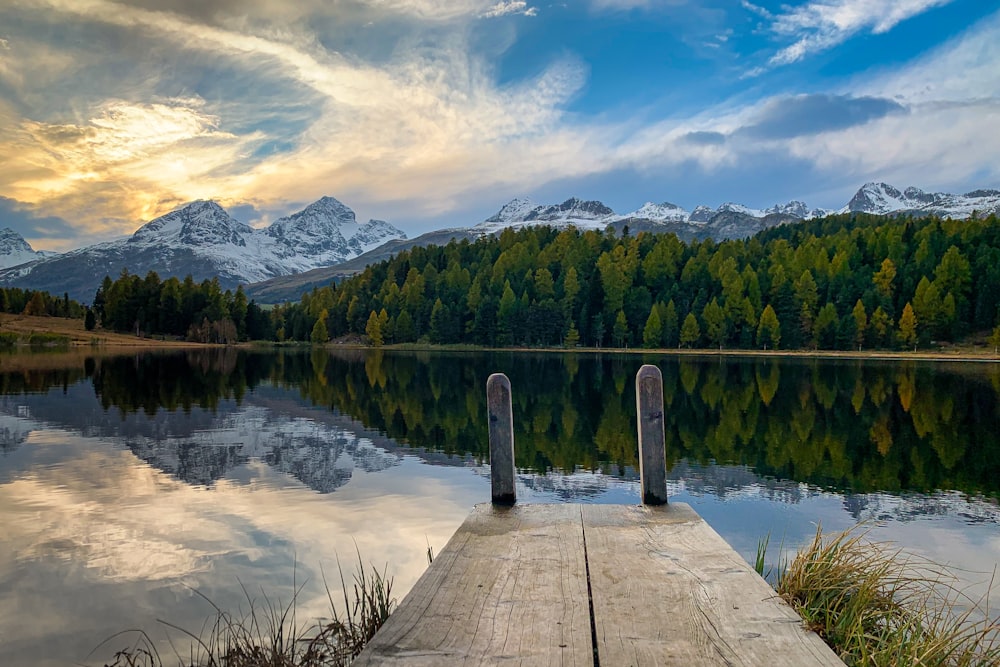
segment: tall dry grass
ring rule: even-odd
[[[171,664],[180,667],[341,667],[349,665],[389,616],[397,602],[391,596],[392,578],[374,568],[366,568],[359,554],[358,567],[351,586],[347,586],[338,561],[338,567],[343,593],[343,614],[326,585],[331,613],[331,619],[301,624],[296,617],[296,599],[302,587],[295,589],[292,601],[284,606],[273,601],[262,591],[259,600],[241,585],[246,607],[235,613],[221,609],[205,596],[195,590],[214,610],[214,614],[197,633],[161,619],[161,624],[179,635],[180,642],[170,639],[173,656],[161,657],[152,638],[143,630],[131,630],[118,633],[102,642],[94,651],[117,642],[125,643],[103,667],[164,667]]]
[[[930,666],[956,667],[1000,665],[1000,619],[990,617],[988,599],[972,599],[959,588],[956,579],[945,568],[868,539],[866,530],[851,530],[827,536],[818,529],[812,542],[801,550],[779,576],[776,588],[780,596],[794,607],[808,626],[822,637],[848,665],[907,667]]]

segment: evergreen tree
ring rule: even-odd
[[[366,324],[365,332],[373,346],[377,347],[381,347],[384,342],[383,326],[379,319],[378,314],[372,309]]]
[[[571,319],[569,327],[563,342],[564,346],[568,348],[574,348],[578,346],[580,341],[580,335],[573,321]]]
[[[893,321],[879,305],[872,314],[869,325],[874,345],[878,347],[883,347],[890,344],[889,339],[893,325]]]
[[[623,347],[627,346],[629,330],[625,314],[620,309],[616,316],[612,334],[616,347]]]
[[[680,345],[689,348],[697,344],[701,336],[701,332],[700,327],[693,313],[689,312],[685,318],[680,331]]]
[[[715,297],[704,308],[702,314],[702,319],[705,325],[705,335],[712,346],[717,346],[721,351],[726,331],[726,316]]]
[[[654,305],[651,309],[643,330],[643,346],[647,348],[655,348],[659,346],[661,342],[663,334],[662,325],[659,314],[659,305]]]
[[[907,302],[903,310],[899,323],[898,339],[903,346],[908,348],[912,346],[915,352],[918,338],[917,333],[918,320],[911,304]]]
[[[855,338],[854,342],[860,352],[864,342],[866,333],[868,326],[868,320],[865,308],[862,300],[858,298],[852,311],[852,316],[855,323]]]
[[[326,321],[328,314],[324,309],[319,315],[319,317],[312,329],[310,337],[310,341],[315,344],[323,344],[329,341],[329,336]]]
[[[757,331],[757,344],[764,349],[778,349],[781,338],[781,330],[779,320],[773,307],[769,303],[764,309],[761,315]]]
[[[820,310],[816,318],[814,328],[814,343],[819,349],[830,350],[835,349],[836,345],[837,335],[838,316],[835,306],[828,301]]]
[[[663,309],[663,315],[661,316],[662,330],[662,343],[664,347],[673,348],[679,346],[679,319],[674,301],[671,298]]]

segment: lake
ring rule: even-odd
[[[167,659],[189,642],[162,621],[199,633],[214,604],[234,611],[258,604],[294,604],[299,622],[330,616],[326,589],[340,596],[338,560],[349,583],[359,557],[394,576],[394,594],[401,599],[427,566],[427,551],[439,552],[474,504],[490,500],[485,383],[490,372],[505,372],[512,382],[519,502],[638,503],[634,376],[643,363],[656,363],[664,373],[669,497],[689,504],[750,561],[761,538],[770,534],[772,564],[811,538],[818,527],[834,532],[864,522],[873,536],[956,568],[971,595],[982,595],[1000,558],[1000,366],[994,363],[881,361],[619,354],[389,352],[357,350],[253,352],[219,349],[152,354],[37,359],[33,369],[0,373],[0,665],[101,664],[136,638],[125,634],[90,652],[119,630],[144,629]]]

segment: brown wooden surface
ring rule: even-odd
[[[494,373],[487,380],[487,398],[489,425],[488,432],[490,457],[492,502],[502,504],[513,504],[516,500],[514,457],[514,437],[511,386],[508,377],[501,373]]]
[[[580,511],[578,506],[551,505],[505,506],[478,505],[353,665],[486,665],[593,666],[590,620],[584,559],[580,538]]]
[[[685,504],[675,503],[668,506],[570,505],[477,506],[355,663],[359,665],[637,665],[765,665],[769,667],[821,665],[843,665],[816,635],[806,632],[797,616],[726,542]]]

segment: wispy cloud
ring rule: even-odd
[[[481,16],[484,18],[494,18],[506,15],[514,14],[518,14],[526,16],[537,16],[537,8],[528,6],[523,0],[501,0],[486,10]]]
[[[859,32],[870,31],[874,34],[885,33],[904,20],[923,13],[933,8],[949,4],[952,0],[883,0],[876,2],[869,0],[814,0],[798,7],[784,6],[782,12],[772,15],[766,10],[743,0],[744,7],[759,14],[771,22],[769,27],[778,37],[794,39],[793,43],[783,48],[770,58],[770,65],[784,65],[796,62],[811,54],[829,49],[845,41]]]
[[[587,133],[560,127],[564,106],[586,82],[586,66],[569,56],[552,62],[533,78],[501,86],[495,80],[486,61],[472,54],[464,31],[454,31],[375,66],[323,48],[309,33],[272,36],[200,23],[181,15],[125,6],[105,0],[49,0],[47,6],[62,15],[142,34],[144,40],[137,48],[173,51],[174,68],[193,61],[191,75],[197,77],[206,60],[224,63],[228,72],[253,72],[255,89],[265,98],[282,81],[311,91],[315,116],[294,136],[281,140],[281,150],[263,157],[260,153],[273,138],[267,128],[242,128],[242,115],[263,105],[245,90],[228,90],[225,81],[213,82],[212,90],[238,99],[169,98],[139,103],[126,101],[135,92],[123,87],[119,99],[92,101],[76,96],[61,113],[72,120],[23,118],[14,123],[15,131],[0,138],[0,153],[19,156],[0,176],[0,192],[29,204],[44,202],[50,213],[88,222],[90,232],[104,236],[129,232],[139,223],[191,198],[212,198],[233,202],[302,201],[333,192],[357,205],[419,199],[425,213],[443,210],[479,182],[509,182],[520,188],[559,166],[571,145],[586,153]],[[575,170],[597,168],[597,150],[593,159],[577,158]],[[525,3],[512,2],[497,11],[529,11]],[[108,54],[109,64],[120,67],[115,54]],[[107,207],[102,216],[93,216],[98,206]],[[142,94],[155,98],[155,88]]]

